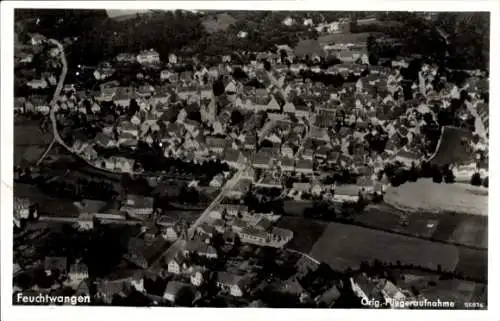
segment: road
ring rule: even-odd
[[[189,240],[193,235],[197,227],[204,223],[208,218],[213,209],[219,205],[223,198],[225,194],[233,188],[241,178],[242,174],[249,167],[247,166],[244,168],[239,170],[234,174],[232,178],[227,181],[221,189],[220,193],[216,197],[201,214],[195,222],[189,227],[188,232],[188,236]],[[173,256],[174,255],[184,248],[186,244],[186,240],[180,238],[176,241],[150,265],[149,270],[152,271],[158,268],[158,263],[165,257]]]
[[[68,65],[63,45],[55,39],[49,39],[48,42],[57,46],[60,52],[60,56],[62,64],[62,71],[51,102],[50,117],[52,124],[54,139],[62,146],[70,152],[73,153],[73,150],[68,146],[65,143],[61,137],[57,129],[57,121],[55,115],[55,110],[54,106],[63,88],[64,83],[67,73],[68,69]]]

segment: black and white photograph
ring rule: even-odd
[[[489,210],[489,159],[491,34],[492,14],[491,10],[411,10],[388,10],[376,8],[295,10],[284,5],[272,10],[234,6],[194,9],[178,8],[128,9],[124,6],[71,8],[69,1],[66,6],[13,7],[13,42],[1,41],[13,51],[12,65],[2,65],[2,87],[4,72],[12,73],[8,104],[2,96],[2,125],[9,123],[9,155],[2,150],[2,162],[9,160],[10,179],[5,178],[2,164],[2,230],[12,230],[1,238],[13,256],[2,255],[2,266],[9,265],[7,275],[2,267],[2,281],[10,290],[1,297],[12,309],[33,306],[72,306],[75,314],[86,307],[153,307],[168,314],[169,307],[210,308],[244,308],[332,310],[487,310],[497,302],[488,299],[488,272],[494,273],[488,263]],[[13,207],[5,210],[4,196],[7,191]]]

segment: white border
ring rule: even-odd
[[[250,309],[240,310],[226,309],[141,308],[91,307],[15,307],[11,306],[12,290],[12,226],[11,218],[13,198],[12,192],[13,146],[13,48],[13,8],[85,8],[108,9],[169,9],[206,10],[210,9],[267,10],[352,10],[375,11],[385,10],[414,11],[491,11],[491,30],[490,39],[500,39],[499,28],[499,2],[494,0],[488,1],[475,0],[463,1],[394,1],[356,0],[337,2],[309,0],[303,1],[172,1],[165,2],[153,1],[5,1],[1,3],[1,101],[1,184],[0,188],[1,220],[1,289],[1,320],[68,320],[108,319],[133,320],[148,318],[174,319],[199,318],[205,320],[264,320],[275,319],[298,320],[327,320],[336,319],[357,320],[364,317],[382,319],[392,318],[421,321],[428,317],[443,317],[455,320],[496,320],[500,314],[498,306],[499,298],[497,289],[500,281],[494,268],[499,266],[497,244],[498,234],[489,232],[489,276],[488,311],[432,311],[360,310]],[[491,41],[490,64],[490,107],[490,119],[500,119],[496,108],[500,105],[499,88],[500,90],[499,59],[500,53],[498,41]],[[500,189],[495,164],[500,150],[497,146],[499,141],[493,138],[490,142],[490,171],[493,175],[490,179],[490,191]],[[498,199],[494,196],[489,198],[489,231],[495,231],[499,226],[499,220],[496,214],[499,207]],[[498,137],[496,126],[490,126],[491,137]]]

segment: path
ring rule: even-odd
[[[234,174],[232,178],[228,180],[222,188],[220,192],[216,197],[200,215],[196,221],[192,223],[188,230],[188,238],[191,239],[197,227],[206,221],[208,217],[214,208],[218,206],[222,200],[225,194],[232,189],[241,178],[241,176],[247,168],[247,167],[239,170]],[[156,269],[159,262],[165,257],[173,256],[174,255],[184,248],[186,244],[186,240],[180,238],[176,241],[163,253],[150,265],[149,270],[151,271]]]
[[[36,166],[40,166],[39,165],[48,154],[52,147],[56,141],[56,140],[54,137],[51,142],[44,153],[43,153],[39,159],[36,163]]]

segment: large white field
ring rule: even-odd
[[[430,179],[421,179],[417,182],[411,183],[406,183],[400,187],[389,187],[384,198],[387,203],[399,208],[411,211],[416,211],[421,210],[434,212],[449,211],[486,216],[488,213],[488,189],[483,187],[477,187],[467,184],[460,183],[448,184],[443,183],[439,184],[435,183]]]

